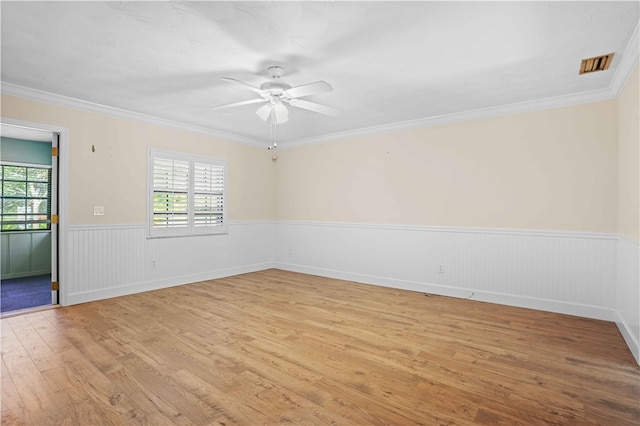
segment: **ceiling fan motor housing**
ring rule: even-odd
[[[263,83],[260,87],[261,90],[270,92],[273,95],[280,95],[286,90],[291,88],[291,85],[277,80],[274,80]]]

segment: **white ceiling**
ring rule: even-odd
[[[28,88],[235,135],[242,140],[267,141],[269,128],[254,112],[260,104],[213,111],[208,107],[255,98],[255,93],[220,79],[228,76],[258,86],[268,79],[267,67],[278,64],[286,70],[283,80],[294,86],[320,80],[328,81],[335,90],[307,99],[339,109],[341,114],[334,118],[290,107],[290,121],[278,127],[279,144],[317,139],[336,134],[477,110],[554,98],[560,99],[610,88],[639,20],[639,2],[161,2],[1,2],[1,75],[4,88]],[[616,52],[610,70],[578,76],[581,59]]]

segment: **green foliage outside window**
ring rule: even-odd
[[[0,189],[1,193],[0,212],[0,231],[45,230],[50,229],[51,196],[51,169],[47,168],[0,165]]]

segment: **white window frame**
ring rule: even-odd
[[[148,238],[173,237],[178,237],[200,235],[215,235],[228,233],[227,202],[228,173],[226,160],[222,159],[199,156],[176,152],[148,148],[148,152],[147,169],[148,173],[147,180],[147,206]],[[184,161],[189,162],[188,206],[187,226],[177,227],[154,227],[154,158],[160,158],[169,160]],[[196,163],[201,164],[209,164],[214,166],[223,168],[223,192],[222,197],[223,203],[222,220],[222,224],[211,225],[207,226],[195,226],[194,187],[194,166]]]

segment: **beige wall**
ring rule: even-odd
[[[262,148],[223,141],[201,134],[7,96],[2,96],[2,116],[69,128],[70,224],[141,223],[146,222],[146,158],[147,146],[227,159],[229,163],[229,216],[231,220],[277,219],[369,223],[607,232],[620,232],[638,239],[638,179],[625,179],[626,173],[637,174],[637,111],[638,75],[637,70],[622,97],[615,100],[325,143],[279,150],[276,164],[271,161],[272,153]],[[626,150],[636,150],[636,157],[617,152],[618,128]],[[618,161],[630,163],[620,170],[620,219],[617,214],[618,196]],[[92,216],[94,205],[105,205],[105,217]],[[626,123],[635,117],[636,125]],[[622,112],[618,120],[618,104]]]
[[[638,65],[636,68],[618,99],[619,146],[618,161],[619,194],[618,199],[618,233],[629,238],[640,241],[640,122],[640,75]]]
[[[250,220],[273,219],[275,214],[274,169],[270,152],[263,148],[223,141],[206,135],[106,115],[46,104],[15,97],[2,95],[2,116],[10,118],[63,127],[69,129],[69,146],[60,149],[69,149],[69,215],[67,223],[71,225],[90,224],[138,224],[146,222],[147,147],[151,147],[225,159],[229,162],[228,212],[230,220]],[[105,206],[105,217],[93,216],[93,205]],[[95,152],[90,148],[95,145]]]
[[[607,232],[616,232],[617,178],[617,102],[613,100],[601,102],[428,128],[291,148],[279,151],[276,175],[277,219],[368,223]]]

